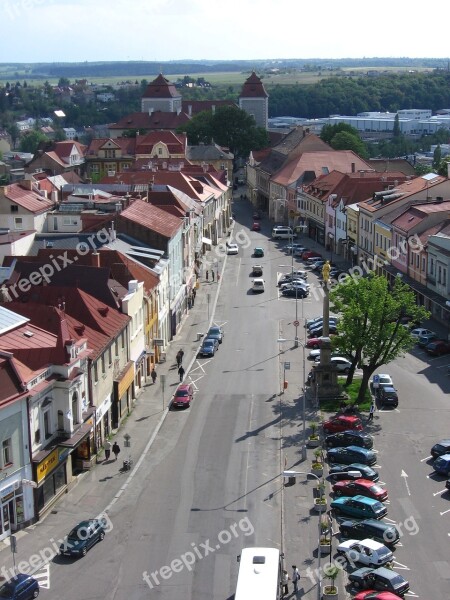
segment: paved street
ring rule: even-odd
[[[285,485],[280,473],[285,469],[308,473],[314,455],[309,449],[306,462],[302,461],[303,420],[302,409],[304,319],[321,314],[321,304],[311,296],[303,301],[278,297],[277,274],[290,271],[290,258],[281,250],[284,244],[270,241],[271,224],[263,220],[262,232],[250,232],[252,209],[247,201],[235,201],[233,210],[236,216],[234,239],[241,232],[239,255],[219,258],[223,272],[219,283],[202,280],[193,308],[167,354],[167,363],[158,366],[159,374],[168,374],[164,394],[159,380],[145,389],[117,439],[129,432],[135,468],[131,473],[121,473],[121,461],[100,463],[71,490],[44,521],[18,534],[17,564],[52,547],[77,521],[106,511],[111,525],[105,539],[78,562],[54,557],[45,568],[35,562],[35,571],[43,580],[42,599],[139,600],[146,598],[208,600],[233,599],[238,570],[237,556],[244,546],[274,546],[284,551],[286,569],[296,562],[301,574],[299,598],[317,599],[317,583],[307,574],[317,568],[318,514],[312,511],[314,480],[299,474],[294,485]],[[448,359],[431,360],[417,349],[382,370],[392,374],[401,399],[397,411],[378,411],[368,431],[374,435],[381,477],[389,492],[388,518],[402,525],[405,533],[396,554],[396,567],[411,583],[412,596],[446,598],[449,571],[446,555],[450,530],[448,500],[443,478],[436,478],[427,459],[431,445],[441,437],[448,437],[449,394]],[[184,411],[167,411],[168,402],[178,383],[174,358],[179,347],[185,350],[186,380],[195,386],[193,406]],[[210,321],[224,327],[225,339],[214,359],[196,358],[199,332],[205,333]],[[260,295],[251,293],[252,248],[262,246],[266,256],[255,261],[263,265],[266,290]],[[309,396],[305,401],[306,433],[316,413]],[[8,547],[1,547],[0,568],[12,568],[12,557]],[[341,600],[345,597],[344,580],[338,580]],[[293,348],[296,332],[300,340],[299,348]],[[311,286],[317,281],[315,275],[309,276]],[[283,378],[289,386],[283,391]]]

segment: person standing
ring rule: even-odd
[[[151,377],[153,384],[155,384],[157,377],[157,373],[154,367],[153,368],[151,372]]]
[[[192,291],[192,306],[194,306],[196,295],[196,291],[195,286]]]
[[[183,379],[183,378],[185,371],[182,365],[181,364],[178,370],[179,378],[180,383]]]
[[[206,281],[210,280],[209,279],[209,272],[207,269],[205,275]]]
[[[120,452],[120,447],[117,442],[114,442],[113,446],[112,447],[112,451],[115,456],[115,460],[117,461],[118,456]]]
[[[108,440],[107,439],[104,445],[105,451],[105,461],[109,460],[111,451],[111,442]]]
[[[300,579],[300,574],[298,569],[296,565],[292,565],[293,572],[291,578],[293,583],[294,589],[294,593],[297,593],[298,591],[298,582]]]
[[[289,593],[288,584],[289,580],[289,576],[287,570],[283,570],[282,575],[282,581],[283,595],[287,595]]]
[[[372,421],[374,416],[375,408],[375,404],[373,401],[370,407],[368,419],[368,422]]]
[[[211,272],[212,283],[213,281],[214,283],[215,278],[215,274],[213,269]]]

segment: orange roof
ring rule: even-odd
[[[3,193],[7,199],[19,205],[26,210],[32,213],[37,214],[45,213],[55,207],[55,203],[54,202],[43,197],[38,192],[32,191],[24,187],[19,183],[14,183],[3,187]]]
[[[155,232],[164,237],[170,239],[175,235],[182,225],[182,221],[180,217],[176,217],[164,210],[142,200],[135,200],[132,204],[119,215],[119,220],[123,219],[134,222]]]

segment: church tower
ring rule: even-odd
[[[177,90],[174,84],[171,83],[160,74],[157,78],[148,85],[141,99],[141,112],[149,113],[150,114],[156,111],[180,113],[182,108],[182,96]]]
[[[267,130],[268,124],[268,95],[263,85],[261,80],[254,71],[244,83],[239,99],[239,107],[250,115],[254,117],[257,126],[262,127]]]

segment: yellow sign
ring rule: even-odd
[[[37,471],[37,481],[38,483],[43,479],[57,466],[59,462],[58,457],[58,448],[55,448],[42,462],[38,464]]]

